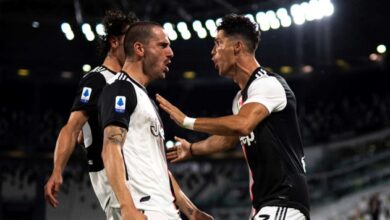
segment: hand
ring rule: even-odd
[[[191,220],[214,220],[213,217],[208,214],[204,212],[199,210],[200,211],[195,212],[194,215],[193,215],[188,219]]]
[[[59,205],[59,201],[57,200],[57,196],[59,189],[63,182],[62,175],[53,172],[46,184],[44,188],[44,192],[46,201],[53,207],[55,208]]]
[[[182,111],[175,106],[173,105],[167,100],[158,94],[156,94],[156,99],[159,103],[161,108],[170,115],[170,118],[177,124],[182,127],[183,125],[184,119],[186,116]]]
[[[139,211],[138,210],[134,212],[126,212],[125,210],[121,210],[121,219],[124,220],[146,220],[148,219],[146,215],[145,215]]]
[[[167,160],[174,163],[188,159],[193,156],[191,154],[190,147],[191,143],[190,143],[184,139],[174,136],[175,140],[179,142],[177,145],[167,150]]]

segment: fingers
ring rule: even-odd
[[[181,142],[185,140],[179,137],[175,136],[174,135],[174,139],[177,141],[181,143]]]
[[[45,198],[50,205],[55,208],[57,207],[59,203],[57,199],[56,198],[58,190],[56,190],[55,189],[56,187],[53,188],[53,185],[48,183],[49,184],[45,186]],[[58,189],[58,187],[56,188]]]

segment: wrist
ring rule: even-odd
[[[187,117],[187,115],[184,119],[183,123],[182,124],[183,127],[187,129],[194,130],[194,126],[195,124],[196,118]]]
[[[191,143],[189,147],[189,151],[192,158],[194,156],[193,149],[192,150],[193,143]]]

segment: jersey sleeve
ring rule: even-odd
[[[71,111],[80,111],[78,110],[86,111],[87,113],[97,108],[99,97],[103,88],[106,84],[106,82],[104,76],[96,72],[92,72],[94,73],[90,73],[84,78],[80,81]]]
[[[137,100],[135,90],[133,86],[130,82],[118,80],[112,84],[105,87],[102,92],[100,101],[99,110],[102,128],[104,128],[109,125],[114,125],[122,127],[128,129],[130,121],[131,114],[132,114],[137,104]]]
[[[269,113],[281,111],[284,109],[287,104],[287,99],[285,91],[281,83],[274,77],[263,77],[265,78],[260,78],[256,80],[249,86],[248,91],[248,97],[244,104],[251,103],[259,103],[265,106]]]

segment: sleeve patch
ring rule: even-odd
[[[124,113],[126,108],[126,97],[124,96],[116,96],[115,101],[115,112],[120,113]]]
[[[90,87],[83,87],[83,89],[81,95],[80,102],[86,104],[84,103],[88,103],[88,100],[89,102],[91,96],[92,90]]]

